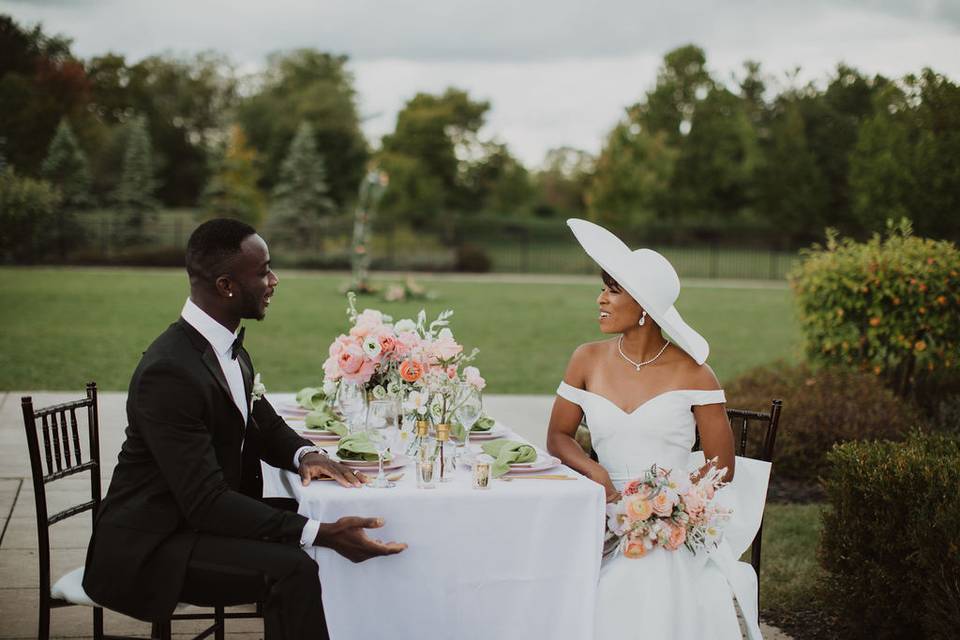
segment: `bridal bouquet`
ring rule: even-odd
[[[337,336],[329,348],[329,356],[323,365],[325,377],[323,391],[328,399],[334,398],[341,383],[362,385],[375,399],[390,397],[403,400],[405,412],[424,415],[428,412],[444,417],[449,392],[458,383],[465,382],[482,389],[485,383],[477,367],[467,366],[478,354],[477,348],[466,356],[462,345],[456,341],[448,326],[453,310],[442,311],[435,320],[427,324],[425,311],[421,310],[416,320],[402,319],[397,321],[377,310],[367,309],[358,313],[356,307],[356,297],[352,292],[348,294],[347,314],[352,326],[347,334]]]
[[[721,540],[723,523],[730,519],[731,511],[713,503],[715,492],[725,484],[722,480],[726,470],[712,466],[697,482],[691,482],[685,473],[676,473],[654,465],[640,477],[630,482],[623,488],[621,501],[607,505],[607,549],[622,553],[629,558],[641,558],[656,546],[672,551],[684,546],[695,553],[709,546],[716,546]]]

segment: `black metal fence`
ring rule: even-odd
[[[589,274],[598,272],[594,263],[585,255],[564,223],[527,225],[507,220],[485,220],[414,230],[402,225],[378,224],[367,248],[374,270],[451,271],[477,271],[531,273]],[[183,264],[183,250],[190,234],[199,222],[191,215],[158,216],[133,232],[123,218],[115,215],[79,216],[67,231],[46,236],[45,244],[31,253],[30,263],[104,264],[142,266],[178,266]],[[691,244],[653,243],[650,247],[663,253],[674,265],[681,277],[783,280],[798,258],[797,252],[772,248],[732,246],[715,242]],[[352,246],[352,218],[336,217],[294,230],[278,228],[267,223],[260,231],[270,244],[273,261],[280,266],[321,269],[349,269]],[[640,246],[642,242],[627,237],[629,244]]]

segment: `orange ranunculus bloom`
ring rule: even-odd
[[[878,317],[872,317],[869,321],[870,326],[875,327],[880,325],[882,320]]]
[[[922,341],[917,341],[914,346],[917,351],[923,351],[927,348],[925,347],[927,346],[925,342],[921,340]]]
[[[404,360],[399,367],[399,371],[401,378],[407,382],[413,383],[420,379],[424,372],[423,366],[419,362],[412,360]]]
[[[625,546],[623,553],[626,557],[634,559],[642,558],[648,552],[642,541],[629,541]]]

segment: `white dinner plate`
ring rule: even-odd
[[[378,470],[378,463],[376,460],[372,461],[348,460],[342,460],[334,453],[329,457],[338,461],[345,466],[355,469],[365,471]],[[383,468],[386,470],[396,469],[405,466],[410,460],[404,455],[396,455],[390,460],[384,462]]]
[[[508,433],[506,429],[498,424],[497,424],[489,430],[485,431],[471,431],[470,436],[470,442],[489,440],[499,438],[504,436]]]
[[[282,416],[303,418],[311,410],[300,407],[296,402],[280,402],[276,407],[277,412]]]
[[[508,475],[514,473],[528,473],[544,471],[560,465],[562,461],[558,458],[553,456],[541,454],[538,459],[531,463],[521,463],[509,465]]]

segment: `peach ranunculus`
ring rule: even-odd
[[[455,341],[452,333],[448,328],[444,328],[430,345],[431,355],[439,361],[450,360],[462,352],[463,347]]]
[[[399,367],[399,374],[403,380],[409,383],[415,382],[421,378],[424,372],[423,366],[418,362],[414,360],[404,360]]]
[[[650,501],[638,494],[634,494],[625,498],[625,510],[628,517],[635,522],[641,522],[646,520],[653,512],[653,506]]]
[[[661,517],[668,517],[672,513],[675,502],[670,497],[667,492],[661,491],[652,500],[652,508],[654,513]]]
[[[677,550],[685,542],[686,536],[686,530],[684,527],[675,525],[668,525],[669,529],[669,535],[664,547],[669,550]]]
[[[377,364],[366,358],[363,349],[358,345],[348,345],[340,354],[338,358],[338,364],[342,374],[343,379],[349,382],[365,384],[373,374]]]
[[[623,552],[627,558],[637,559],[645,556],[648,550],[643,541],[641,540],[629,540],[625,545]]]
[[[479,370],[475,367],[469,366],[464,368],[463,373],[465,381],[472,386],[481,391],[486,385],[485,379],[481,376]]]

